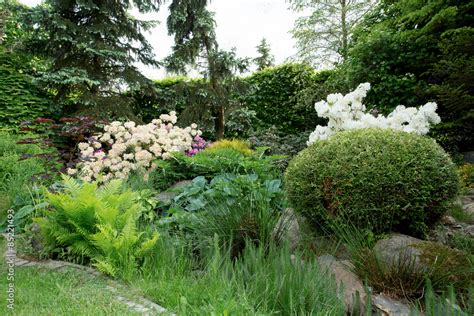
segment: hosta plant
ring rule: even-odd
[[[141,214],[141,206],[136,201],[137,196],[133,191],[124,191],[121,180],[113,180],[100,187],[96,182],[91,183],[83,182],[63,175],[63,191],[58,193],[48,193],[46,198],[52,208],[45,211],[43,217],[33,219],[39,225],[46,243],[51,249],[58,248],[66,249],[74,256],[90,258],[93,264],[101,271],[113,276],[129,277],[138,264],[139,260],[155,245],[159,233],[155,232],[148,236],[138,230],[138,220]]]

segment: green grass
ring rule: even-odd
[[[0,222],[4,219],[7,209],[11,207],[16,202],[26,201],[30,199],[29,187],[33,176],[44,171],[44,166],[42,162],[39,158],[35,158],[24,160],[19,160],[23,154],[28,154],[32,155],[41,153],[40,148],[35,145],[19,145],[15,143],[22,137],[15,135],[2,133],[0,136]]]
[[[466,212],[464,210],[462,206],[457,204],[452,206],[448,212],[449,216],[450,215],[458,221],[463,222],[469,224],[474,224],[474,216],[472,216]]]
[[[7,272],[3,257],[6,242],[1,237],[0,244],[0,251],[2,255],[2,260],[0,264],[0,314],[5,315],[99,315],[140,315],[131,310],[123,303],[118,301],[113,293],[106,289],[108,281],[104,278],[91,276],[84,272],[71,269],[63,269],[55,271],[37,267],[16,267],[15,272],[15,303],[13,312],[6,307]]]
[[[307,258],[304,265],[298,264],[302,260],[299,255],[293,261],[286,246],[265,248],[257,248],[250,242],[237,261],[231,261],[231,250],[220,249],[220,243],[216,238],[207,253],[193,254],[193,248],[181,238],[164,235],[159,242],[153,255],[146,258],[141,275],[132,282],[134,286],[142,289],[149,298],[181,315],[338,315],[342,315],[344,308],[337,296],[336,284],[334,280],[320,272],[316,262]]]

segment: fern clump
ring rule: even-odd
[[[74,256],[90,258],[92,263],[101,271],[112,276],[128,277],[137,268],[138,262],[155,244],[158,238],[158,232],[154,232],[151,237],[146,237],[143,232],[139,232],[137,226],[142,210],[141,205],[136,202],[137,198],[136,193],[124,189],[121,180],[113,180],[100,187],[95,183],[82,182],[63,175],[63,191],[56,193],[47,193],[47,199],[52,209],[45,211],[43,217],[33,219],[39,226],[47,244],[53,248],[65,248]]]

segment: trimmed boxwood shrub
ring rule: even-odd
[[[325,141],[319,141],[299,153],[290,163],[285,174],[285,187],[290,202],[296,210],[324,228],[329,228],[329,224],[335,221],[341,224],[350,223],[355,226],[377,232],[397,231],[417,235],[424,233],[427,227],[440,218],[459,191],[459,181],[455,166],[448,155],[433,139],[415,134],[383,129],[362,129],[342,132]]]

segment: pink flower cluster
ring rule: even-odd
[[[194,136],[191,146],[192,148],[188,150],[185,152],[187,156],[192,156],[205,149],[208,145],[208,143],[199,135],[195,135],[197,136]]]

